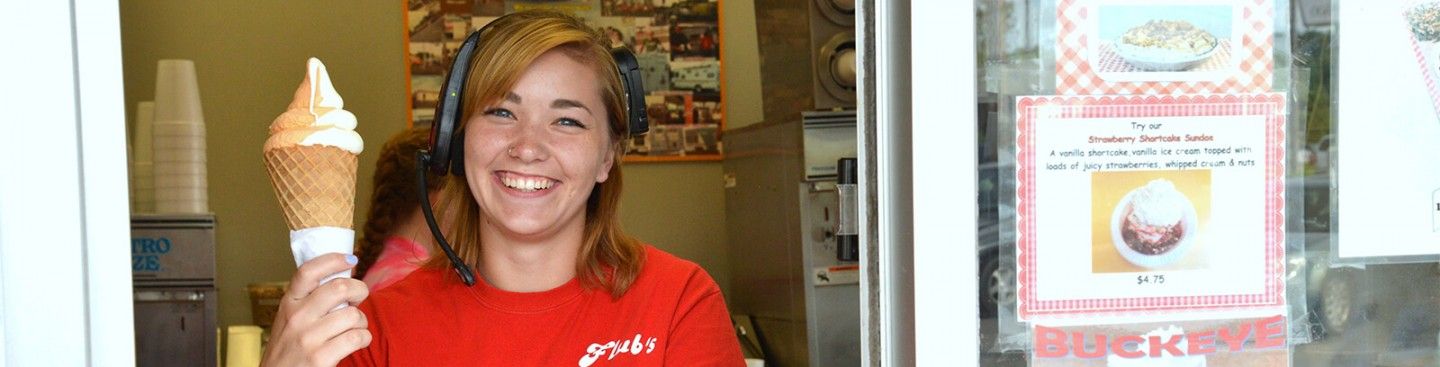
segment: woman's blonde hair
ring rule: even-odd
[[[454,134],[463,137],[471,116],[498,101],[512,90],[520,76],[538,56],[556,49],[580,63],[591,66],[600,83],[600,93],[609,117],[613,160],[606,182],[596,184],[586,203],[584,234],[577,261],[577,276],[585,286],[603,288],[617,298],[625,292],[639,274],[645,252],[640,242],[621,231],[617,214],[622,185],[621,161],[624,151],[624,138],[629,136],[622,84],[606,38],[577,18],[560,13],[545,11],[529,11],[511,14],[495,20],[483,30],[477,52],[468,68],[469,77],[464,88],[463,115]],[[445,179],[443,207],[456,221],[448,236],[453,242],[458,256],[471,267],[480,264],[480,208],[461,171],[455,171]],[[433,256],[428,266],[445,267],[449,265],[445,257]]]

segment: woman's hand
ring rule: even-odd
[[[364,282],[346,277],[336,278],[322,285],[319,281],[327,276],[353,268],[357,260],[353,255],[333,253],[314,258],[300,266],[291,280],[289,289],[282,299],[273,326],[270,340],[262,364],[266,366],[333,366],[353,352],[368,345],[372,339],[365,316],[356,306],[368,296],[368,287]],[[342,303],[350,306],[337,309]]]

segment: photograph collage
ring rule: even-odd
[[[639,62],[646,94],[644,98],[650,127],[646,135],[632,138],[625,145],[627,161],[664,161],[719,160],[723,153],[720,136],[723,126],[718,0],[409,0],[407,6],[408,61],[410,72],[410,93],[411,119],[416,126],[428,125],[432,121],[446,73],[456,51],[467,36],[500,16],[513,12],[534,9],[554,10],[576,16],[610,39],[612,47],[627,47],[634,52]]]

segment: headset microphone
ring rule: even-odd
[[[431,159],[429,152],[420,149],[417,153],[417,177],[419,184],[421,208],[427,224],[434,238],[450,262],[456,273],[467,286],[472,286],[475,282],[475,277],[471,269],[461,260],[448,243],[438,225],[433,213],[431,202],[428,196],[427,182],[425,168]]]

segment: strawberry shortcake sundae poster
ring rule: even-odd
[[[1224,314],[1239,315],[1272,312],[1284,309],[1284,143],[1285,95],[1280,93],[1159,96],[1030,96],[1017,98],[1017,245],[1018,319],[1034,323],[1086,320],[1093,322]]]

